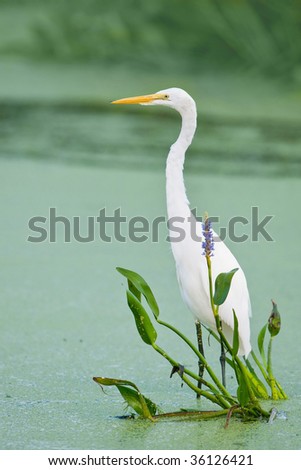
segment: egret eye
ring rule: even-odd
[[[167,95],[164,95],[164,98],[167,99],[169,98],[169,95],[165,94]]]

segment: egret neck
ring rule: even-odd
[[[166,166],[166,190],[168,217],[169,220],[175,217],[182,217],[186,219],[191,215],[189,207],[189,203],[186,193],[183,175],[185,156],[186,151],[191,143],[195,133],[197,125],[197,114],[195,102],[191,99],[190,106],[184,109],[178,110],[182,118],[182,125],[180,133],[175,143],[170,147],[170,151],[168,155]]]

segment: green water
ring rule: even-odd
[[[124,282],[115,270],[116,265],[139,271],[151,284],[161,306],[162,316],[193,337],[195,323],[180,299],[170,247],[165,240],[167,230],[162,227],[158,243],[104,242],[97,237],[92,243],[64,243],[62,230],[58,230],[57,242],[29,243],[28,220],[34,216],[48,216],[50,207],[56,207],[58,215],[69,217],[80,216],[84,236],[87,216],[96,216],[103,206],[110,216],[117,207],[128,217],[141,215],[150,220],[165,213],[164,167],[167,148],[177,132],[179,123],[165,116],[143,115],[105,114],[85,109],[15,106],[1,107],[1,297],[1,428],[0,447],[7,449],[300,449],[300,361],[298,280],[300,276],[300,241],[301,225],[298,209],[301,191],[301,181],[295,177],[300,171],[299,137],[294,127],[288,128],[280,143],[274,142],[273,133],[254,124],[208,123],[203,142],[199,134],[187,160],[186,185],[192,205],[202,214],[206,209],[210,214],[221,216],[221,226],[234,215],[249,217],[252,206],[259,206],[261,216],[274,215],[268,230],[275,242],[264,241],[229,244],[244,268],[248,279],[254,313],[252,321],[253,341],[270,312],[270,299],[275,298],[282,314],[283,328],[275,344],[275,373],[291,398],[287,402],[266,404],[267,410],[273,405],[287,414],[287,420],[278,419],[271,425],[259,422],[244,424],[234,418],[226,431],[223,419],[203,422],[177,422],[172,420],[158,423],[117,419],[125,412],[121,397],[111,389],[106,395],[91,379],[96,375],[131,379],[166,412],[186,407],[211,408],[206,402],[197,403],[192,393],[184,387],[176,377],[169,379],[170,367],[139,339],[124,299]],[[170,333],[159,330],[159,343],[185,364],[195,368],[194,360],[184,346],[175,344]],[[260,135],[258,147],[240,154],[243,138],[250,143]],[[218,353],[212,345],[207,351],[219,372]],[[264,150],[273,144],[277,150],[269,160]],[[236,146],[236,157],[230,158],[230,149]],[[224,140],[215,143],[215,132]],[[229,141],[229,149],[220,143]],[[233,381],[229,374],[228,381],[230,388]],[[237,129],[239,138],[233,139]]]
[[[179,119],[175,112],[158,113],[155,109],[141,110],[137,108],[118,110],[112,107],[109,112],[102,112],[99,106],[84,105],[14,104],[10,103],[1,105],[0,116],[1,128],[0,132],[1,152],[10,157],[57,161],[57,162],[123,169],[136,168],[162,171],[164,167],[164,156],[167,152],[171,142],[175,140],[179,129]],[[186,172],[275,177],[292,176],[301,176],[301,135],[299,122],[254,118],[212,116],[200,113],[199,127],[186,164]]]
[[[298,15],[292,14],[291,4],[284,9],[279,0],[272,7],[256,4],[249,15],[248,2],[240,2],[238,14],[228,5],[175,2],[174,8],[165,10],[162,0],[137,10],[136,2],[117,2],[74,2],[71,12],[69,2],[16,1],[0,1],[0,201],[1,207],[0,280],[0,358],[1,379],[0,392],[1,449],[300,449],[300,344],[299,297],[301,224],[299,214],[301,164],[299,30]],[[52,206],[60,216],[81,218],[81,234],[85,236],[88,215],[96,217],[104,206],[109,216],[118,207],[126,217],[141,215],[150,221],[165,214],[164,165],[167,152],[179,129],[179,117],[169,110],[109,107],[110,100],[154,91],[172,86],[183,87],[197,100],[200,115],[198,131],[186,161],[185,178],[190,201],[201,216],[206,209],[210,215],[220,216],[221,228],[235,215],[250,218],[251,208],[258,205],[261,217],[274,215],[267,228],[274,241],[228,243],[247,273],[253,308],[252,328],[253,342],[271,310],[271,297],[278,302],[283,327],[275,342],[275,372],[290,397],[288,401],[263,405],[268,409],[274,406],[288,417],[269,424],[259,422],[243,423],[234,418],[226,431],[223,419],[204,422],[149,422],[116,418],[127,412],[120,396],[113,389],[104,394],[91,378],[96,375],[131,379],[166,412],[184,408],[211,409],[210,403],[197,403],[194,395],[175,378],[169,379],[170,367],[139,339],[124,297],[125,283],[114,267],[122,266],[139,271],[150,283],[160,304],[162,317],[194,338],[194,319],[181,301],[170,247],[166,241],[166,228],[160,226],[158,243],[104,242],[97,237],[92,243],[64,242],[62,226],[58,229],[57,242],[30,243],[28,221],[35,216],[47,217]],[[158,342],[183,364],[196,369],[195,358],[166,331],[159,330]],[[206,353],[219,374],[218,349],[211,344]],[[227,383],[234,392],[233,380],[228,370]]]

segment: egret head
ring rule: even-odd
[[[174,109],[181,113],[190,108],[195,106],[195,102],[187,92],[182,89],[178,88],[168,88],[170,89],[161,90],[153,94],[125,98],[111,102],[114,104],[130,104],[153,105],[157,105],[166,106]]]

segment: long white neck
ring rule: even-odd
[[[193,100],[191,100],[190,106],[184,110],[180,112],[182,119],[182,127],[178,138],[175,143],[171,146],[170,151],[168,155],[166,167],[166,193],[168,218],[169,220],[174,217],[182,217],[186,218],[190,215],[189,202],[186,195],[186,192],[184,183],[183,172],[185,157],[185,152],[190,145],[194,136],[197,124],[197,113],[195,104]]]

